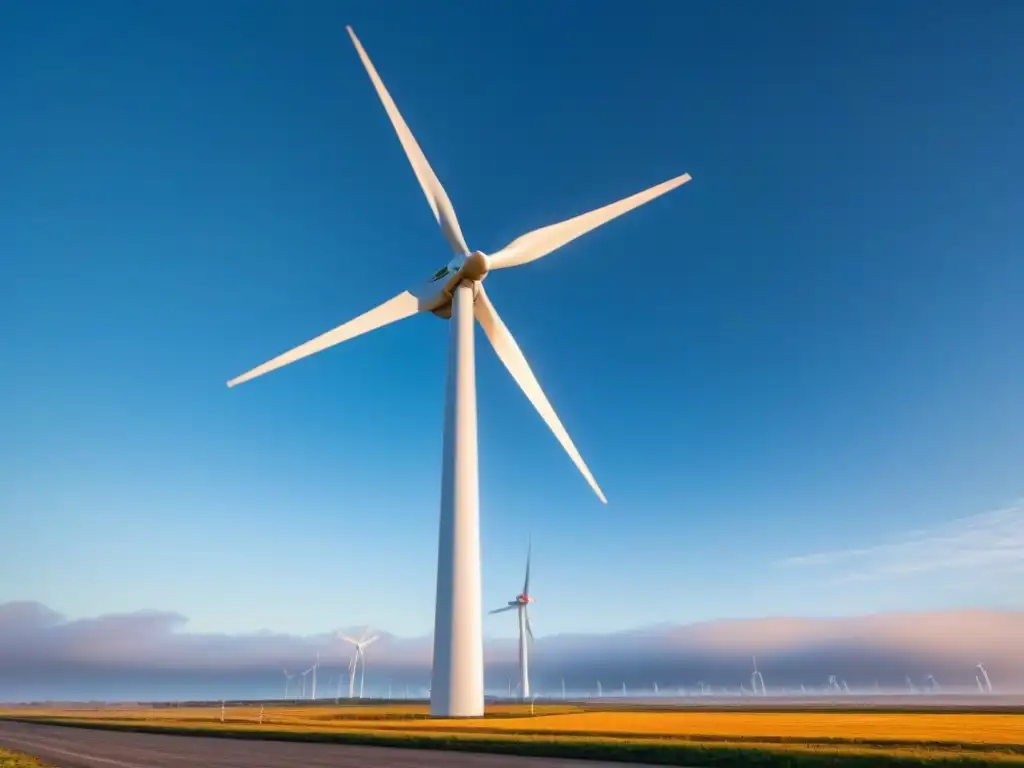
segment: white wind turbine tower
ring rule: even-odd
[[[306,693],[306,683],[307,675],[315,670],[315,665],[314,665],[300,673],[302,683],[301,696],[304,700]]]
[[[763,677],[757,666],[756,657],[752,657],[753,669],[751,676],[751,684],[753,695],[767,696]]]
[[[431,715],[453,717],[483,716],[483,641],[482,636],[476,395],[474,352],[474,315],[496,353],[601,500],[607,501],[543,392],[523,354],[494,307],[482,283],[489,272],[530,263],[611,220],[670,191],[690,180],[687,173],[594,211],[526,233],[491,255],[468,249],[453,206],[351,27],[347,29],[365,68],[390,119],[434,215],[455,256],[421,287],[404,291],[366,313],[227,382],[231,387],[360,335],[419,313],[429,312],[450,320],[449,359],[443,437],[441,495],[431,697]],[[373,271],[379,276],[389,273],[388,264],[376,263]]]
[[[976,664],[976,668],[980,671],[984,681],[986,692],[991,693],[993,689],[988,673],[983,663]]]
[[[288,700],[288,696],[291,680],[296,676],[289,673],[287,669],[283,669],[283,673],[285,678],[284,687],[284,698]]]
[[[358,640],[340,633],[340,637],[354,646],[354,652],[349,665],[349,687],[348,696],[351,700],[354,696],[355,675],[358,667],[360,671],[360,683],[359,698],[363,699],[363,687],[365,679],[365,648],[379,639],[379,635],[368,635],[368,629]]]
[[[317,650],[316,659],[312,669],[312,679],[311,700],[316,700],[317,675],[320,664],[320,652]]]
[[[526,562],[525,578],[522,591],[513,601],[509,601],[506,606],[490,611],[491,615],[516,609],[518,616],[519,663],[520,680],[519,685],[521,697],[524,701],[530,699],[530,692],[528,662],[528,648],[533,639],[532,627],[528,612],[528,605],[536,600],[529,594],[530,571],[532,548],[532,541],[528,546],[528,554]]]

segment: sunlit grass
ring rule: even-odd
[[[45,768],[44,763],[33,757],[19,753],[10,751],[0,747],[0,768]]]

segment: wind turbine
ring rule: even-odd
[[[307,675],[315,670],[315,665],[300,673],[302,682],[301,698],[305,698],[306,687],[306,683]]]
[[[455,256],[421,287],[403,291],[373,309],[227,382],[229,388],[365,333],[421,312],[450,319],[448,372],[443,437],[441,494],[430,714],[447,717],[483,716],[483,640],[482,635],[477,430],[473,319],[474,315],[498,356],[603,503],[604,496],[537,381],[520,348],[498,314],[482,284],[489,272],[533,262],[605,223],[686,183],[691,177],[686,173],[599,209],[523,234],[492,255],[468,249],[452,204],[354,32],[346,29],[389,117],[435,217]],[[388,264],[377,262],[372,270],[377,277],[389,273]]]
[[[976,669],[978,669],[983,677],[986,690],[989,693],[991,693],[993,689],[988,673],[983,663],[976,664]]]
[[[316,651],[316,660],[312,669],[312,679],[311,700],[316,700],[317,673],[320,665],[320,652]]]
[[[355,646],[355,650],[349,665],[349,698],[354,698],[354,689],[356,669],[359,668],[361,672],[359,698],[363,699],[363,686],[365,679],[365,648],[374,642],[379,639],[379,635],[368,636],[368,629],[358,640],[348,636],[341,634],[340,637]]]
[[[522,591],[513,601],[509,601],[506,606],[490,611],[491,615],[516,609],[518,614],[519,638],[519,663],[520,681],[519,685],[521,697],[524,701],[530,699],[530,691],[528,665],[528,645],[533,641],[533,634],[528,612],[528,605],[536,600],[529,595],[530,570],[532,547],[532,541],[528,546],[528,554],[526,562],[525,578]]]
[[[758,695],[760,685],[760,695],[765,696],[766,692],[763,677],[757,666],[756,657],[752,657],[753,667],[753,671],[751,675],[751,685],[754,696]]]
[[[288,694],[291,680],[296,676],[289,673],[287,669],[283,669],[283,673],[285,678],[284,687],[284,699],[288,700]]]

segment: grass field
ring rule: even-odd
[[[33,757],[0,748],[0,768],[45,768],[43,763]]]
[[[457,749],[687,765],[900,765],[950,763],[981,765],[1024,764],[1024,714],[939,714],[836,712],[587,711],[560,705],[530,708],[514,705],[491,707],[483,720],[428,720],[426,706],[276,706],[263,708],[253,706],[227,707],[221,723],[221,708],[166,708],[26,709],[0,711],[1,716],[97,727],[241,737],[384,744],[397,746]]]

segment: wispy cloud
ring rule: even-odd
[[[930,529],[909,532],[895,541],[864,548],[829,551],[793,557],[780,561],[777,565],[788,567],[836,568],[843,572],[835,580],[844,582],[886,580],[939,572],[975,573],[989,577],[1001,574],[1024,573],[1024,501],[1006,507],[950,521]]]

